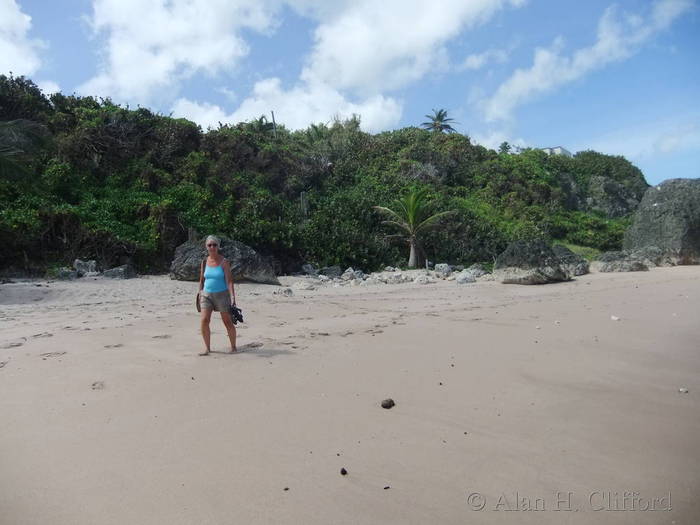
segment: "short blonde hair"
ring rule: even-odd
[[[205,241],[205,245],[209,243],[211,241],[215,242],[220,248],[221,244],[221,243],[219,238],[213,235],[208,235]]]

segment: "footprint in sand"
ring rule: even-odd
[[[263,346],[263,342],[251,342],[238,347],[239,351],[244,351],[261,347]]]
[[[158,335],[152,336],[152,338],[163,339],[167,339],[171,338],[171,335],[165,334],[160,334],[162,335]]]
[[[345,337],[351,335],[352,335],[355,333],[352,331],[347,331],[339,335],[343,336],[341,337]]]
[[[1,346],[0,345],[0,349],[6,349],[18,347],[23,345],[23,342],[17,341],[12,342],[6,343]]]
[[[118,348],[123,347],[123,344],[119,343],[117,344],[115,344],[105,345],[104,348]]]
[[[48,358],[49,357],[57,357],[66,354],[65,350],[61,352],[49,352],[40,354],[40,356],[44,359]]]
[[[91,386],[92,390],[101,390],[105,388],[104,382],[100,381],[94,381]]]
[[[9,363],[9,361],[0,361],[0,369],[4,367],[5,365]]]
[[[54,335],[51,333],[47,332],[43,332],[41,333],[35,334],[30,337],[35,338],[42,338],[51,337]]]

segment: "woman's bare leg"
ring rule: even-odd
[[[208,355],[210,351],[210,341],[211,337],[210,326],[210,321],[212,313],[212,309],[204,309],[204,307],[201,311],[200,325],[201,331],[205,346],[205,350],[197,355],[201,356]]]
[[[221,317],[225,325],[230,342],[231,348],[230,353],[234,353],[237,351],[236,344],[236,329],[229,312],[221,312]]]

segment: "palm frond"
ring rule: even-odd
[[[386,207],[378,206],[373,206],[373,209],[390,216],[397,220],[401,222],[402,218],[398,213],[391,209]]]
[[[415,229],[416,233],[424,231],[430,228],[438,225],[438,221],[443,218],[453,214],[457,212],[457,210],[447,210],[449,211],[440,212],[429,217],[421,222]]]

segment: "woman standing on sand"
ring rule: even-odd
[[[219,253],[220,239],[211,235],[206,238],[207,258],[201,263],[200,272],[198,302],[201,312],[201,331],[205,345],[205,350],[197,355],[204,356],[210,354],[210,321],[213,310],[219,311],[227,331],[231,346],[230,353],[236,353],[236,329],[231,317],[230,308],[235,302],[234,286],[229,262]]]

